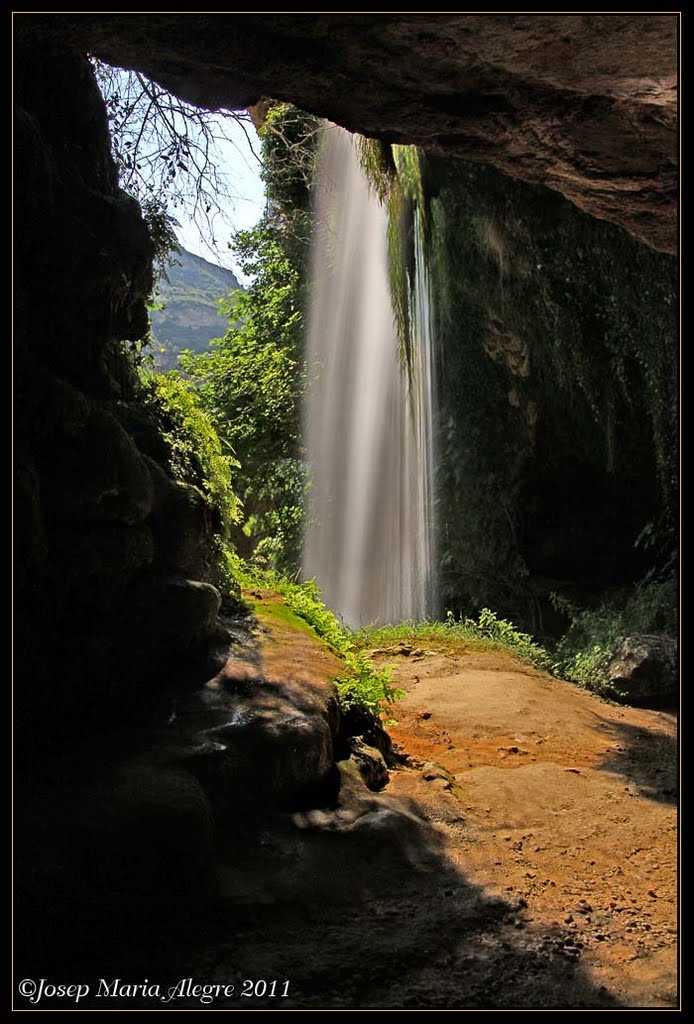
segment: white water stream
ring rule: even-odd
[[[433,515],[433,410],[434,386],[428,279],[418,252],[413,315],[416,327],[411,380],[402,368],[390,292],[387,257],[387,214],[369,185],[359,161],[354,137],[332,125],[324,133],[316,195],[308,350],[309,383],[305,411],[305,439],[311,482],[304,547],[303,576],[316,579],[327,605],[351,627],[426,617],[435,613]]]

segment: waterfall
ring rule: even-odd
[[[418,258],[414,294],[415,341],[410,374],[402,368],[390,290],[387,255],[387,214],[370,187],[359,161],[354,137],[332,125],[324,133],[318,169],[307,360],[308,380],[305,408],[305,440],[310,479],[303,561],[303,577],[316,579],[327,605],[351,627],[426,617],[435,613],[433,518],[433,407],[434,387],[428,280],[422,258]]]

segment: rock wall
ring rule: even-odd
[[[207,639],[215,628],[219,597],[212,586],[194,579],[210,531],[200,507],[200,496],[170,479],[156,426],[137,402],[137,383],[126,339],[139,339],[147,330],[146,302],[152,286],[152,245],[137,203],[120,190],[111,154],[105,110],[88,61],[50,43],[39,49],[19,44],[16,55],[15,357],[16,507],[16,692],[21,733],[20,756],[31,763],[37,753],[71,744],[78,735],[152,712],[165,685],[170,691],[185,677],[188,686],[206,679]]]
[[[489,168],[461,161],[430,159],[424,170],[430,196],[427,235],[440,358],[439,500],[445,607],[467,612],[486,605],[540,633],[552,626],[551,592],[583,605],[611,588],[630,585],[650,570],[665,571],[675,565],[677,481],[677,269],[675,259],[648,249],[616,227],[587,216],[549,190],[513,181]]]
[[[677,71],[678,19],[677,14],[504,14],[212,15],[102,14],[91,15],[16,15],[17,29],[60,38],[113,64],[139,69],[176,94],[202,107],[245,107],[270,94],[356,131],[392,142],[416,143],[430,151],[490,163],[511,177],[551,187],[594,216],[612,221],[659,250],[674,253],[677,242]]]

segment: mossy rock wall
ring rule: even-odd
[[[440,402],[439,443],[440,460],[439,499],[444,604],[457,611],[488,605],[538,631],[547,626],[551,591],[585,599],[612,587],[629,584],[649,570],[665,565],[674,545],[677,450],[677,280],[675,259],[650,250],[615,226],[588,217],[553,192],[514,181],[489,168],[460,161],[431,159],[427,163],[429,261],[437,321]]]

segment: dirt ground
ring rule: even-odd
[[[382,793],[367,793],[351,770],[344,770],[339,806],[280,818],[244,857],[242,844],[221,874],[229,905],[219,924],[234,920],[233,937],[214,937],[192,960],[189,973],[211,982],[259,978],[291,981],[287,999],[228,1000],[218,1005],[264,1008],[482,1009],[672,1007],[677,1005],[676,830],[676,721],[671,714],[617,707],[496,652],[393,656],[395,684],[407,690],[390,733],[407,760]]]
[[[563,937],[565,954],[578,960],[594,981],[626,1005],[674,1006],[677,973],[676,870],[676,720],[672,714],[616,706],[518,663],[502,652],[399,659],[395,682],[407,690],[392,735],[417,765],[431,761],[445,769],[442,779],[433,765],[416,776],[396,772],[391,785],[393,793],[417,795],[425,803],[427,786],[450,787],[463,810],[464,826],[458,833],[441,823],[449,858],[484,892],[521,900],[525,904],[519,925],[529,934],[554,926]]]
[[[209,905],[186,912],[177,928],[150,920],[118,937],[118,956],[110,959],[94,949],[94,976],[156,982],[160,990],[108,1000],[108,1009],[411,1010],[673,1008],[677,1006],[676,719],[667,713],[618,707],[515,661],[506,653],[464,650],[441,652],[392,649],[377,656],[394,665],[394,684],[407,690],[390,731],[403,762],[380,793],[366,790],[354,761],[342,762],[337,805],[258,817],[232,810],[223,828],[227,838]],[[105,1008],[103,998],[79,1005]]]

